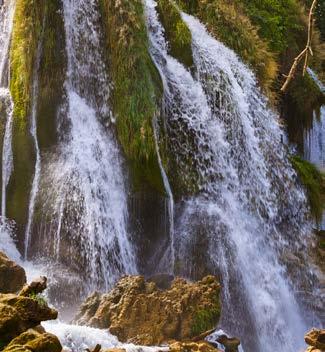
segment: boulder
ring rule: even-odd
[[[0,252],[0,293],[15,293],[19,291],[23,286],[26,282],[26,275],[24,269],[13,261],[12,261],[2,252]]]
[[[308,332],[305,336],[305,342],[310,346],[312,346],[309,349],[310,351],[317,352],[317,350],[325,351],[325,329],[312,329],[312,330]]]
[[[57,337],[49,333],[44,332],[42,333],[37,330],[33,329],[29,329],[11,341],[2,352],[32,352],[30,351],[37,352],[61,352],[62,347]]]
[[[142,276],[127,276],[122,278],[108,294],[102,295],[95,293],[89,297],[81,307],[73,323],[104,329],[108,329],[123,342],[130,342],[142,345],[158,345],[174,340],[181,341],[191,339],[216,326],[219,320],[220,312],[219,294],[220,286],[215,276],[209,276],[195,283],[190,283],[183,279],[175,279],[168,290],[160,290],[154,282],[146,282]]]
[[[19,296],[12,294],[0,294],[0,334],[2,343],[7,343],[29,329],[38,326],[41,321],[51,320],[57,318],[57,311],[48,307],[46,303],[30,297]]]
[[[217,349],[207,342],[205,341],[201,341],[197,342],[175,342],[170,344],[169,347],[169,352],[222,352],[218,349]]]

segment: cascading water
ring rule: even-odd
[[[103,58],[99,24],[100,20],[97,1],[76,0],[65,0],[63,4],[64,19],[66,36],[66,47],[68,63],[67,78],[65,86],[67,106],[62,108],[59,126],[61,141],[59,156],[53,159],[46,169],[47,186],[43,191],[46,195],[50,193],[48,200],[53,210],[52,216],[56,227],[52,234],[56,258],[65,258],[70,255],[73,259],[80,259],[85,267],[84,275],[91,291],[96,287],[106,289],[123,273],[133,274],[137,271],[132,248],[127,231],[127,219],[128,215],[125,182],[125,176],[122,170],[122,163],[118,147],[110,128],[105,129],[101,122],[110,118],[109,99],[109,79],[105,62]],[[67,253],[73,245],[78,253]],[[48,236],[46,228],[43,233]],[[64,128],[68,132],[62,134]]]
[[[2,183],[1,214],[4,218],[6,214],[6,190],[12,171],[13,166],[12,157],[12,149],[11,144],[12,134],[13,104],[10,92],[8,87],[9,83],[9,52],[13,22],[13,18],[15,6],[15,0],[8,0],[3,2],[2,6],[0,8],[0,102],[4,107],[1,112],[4,114],[3,119],[5,122],[5,131],[3,139],[2,158]]]
[[[307,328],[303,309],[299,309],[285,266],[280,264],[289,253],[294,253],[302,262],[301,253],[306,252],[305,243],[312,230],[308,217],[308,208],[304,193],[295,182],[296,176],[288,161],[286,147],[282,142],[285,138],[278,124],[276,117],[267,107],[267,103],[258,90],[254,76],[233,52],[210,36],[200,22],[187,14],[182,15],[192,34],[192,45],[196,74],[196,78],[178,62],[167,53],[167,43],[155,9],[156,1],[145,0],[152,56],[163,79],[165,93],[166,121],[170,152],[175,156],[180,169],[184,171],[183,178],[191,176],[187,183],[198,183],[198,195],[186,200],[176,227],[175,241],[177,246],[176,258],[184,260],[199,237],[205,236],[204,250],[209,254],[204,258],[212,272],[218,268],[221,272],[224,290],[223,295],[223,318],[221,324],[227,331],[240,336],[246,349],[250,351],[278,351],[283,350],[295,352],[303,345],[302,337]],[[191,276],[190,261],[185,272]],[[305,276],[303,280],[310,284],[310,277]],[[200,251],[200,247],[195,247],[195,251]]]

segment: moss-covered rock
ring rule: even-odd
[[[17,0],[14,18],[12,41],[10,56],[10,89],[14,104],[13,129],[12,145],[14,170],[8,188],[8,216],[16,221],[19,235],[24,231],[24,227],[27,222],[28,207],[31,186],[35,163],[35,148],[34,141],[30,132],[30,120],[33,101],[33,80],[37,78],[39,86],[39,93],[36,98],[37,102],[38,135],[40,147],[43,149],[55,144],[55,126],[57,110],[63,93],[63,84],[65,76],[64,33],[62,14],[60,14],[61,4],[60,0],[51,0],[47,1],[37,0]],[[35,62],[38,56],[40,60],[39,65]]]
[[[176,279],[172,282],[171,287],[165,290],[159,290],[154,282],[146,282],[142,276],[128,276],[121,279],[110,293],[102,295],[95,294],[88,298],[85,303],[81,306],[80,311],[75,320],[77,324],[84,324],[100,328],[108,329],[121,340],[146,345],[158,345],[173,340],[183,341],[196,337],[208,329],[215,328],[220,316],[220,305],[219,298],[220,286],[216,278],[212,276],[208,276],[198,282],[190,283],[183,279]]]
[[[161,22],[165,30],[166,38],[169,44],[170,50],[170,54],[177,59],[187,67],[190,68],[193,64],[192,47],[191,49],[192,42],[192,38],[190,30],[182,19],[179,10],[171,0],[157,0],[157,8]]]
[[[115,117],[118,137],[124,151],[131,164],[133,171],[137,178],[146,179],[157,189],[163,191],[161,176],[157,177],[159,168],[158,166],[152,122],[155,115],[159,115],[162,95],[162,83],[158,72],[150,56],[143,4],[141,0],[115,0],[111,1],[101,0],[100,5],[105,32],[107,53],[110,65],[110,75],[113,83],[112,100],[113,113]]]
[[[307,194],[310,204],[312,213],[318,223],[321,221],[323,212],[325,205],[324,197],[325,193],[325,178],[323,174],[318,170],[316,166],[298,156],[292,156],[291,161],[293,166],[296,170],[301,181],[306,190]]]

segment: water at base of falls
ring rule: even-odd
[[[192,277],[197,260],[186,261],[186,257],[190,252],[206,265],[209,272],[221,271],[223,291],[223,313],[221,326],[241,339],[247,351],[266,352],[285,350],[295,352],[304,345],[302,337],[311,323],[294,295],[295,285],[313,285],[308,269],[296,273],[297,277],[294,283],[290,281],[285,261],[286,253],[294,253],[304,264],[306,249],[306,239],[312,234],[312,225],[308,217],[308,208],[305,196],[296,181],[297,177],[288,160],[284,135],[279,126],[275,115],[267,107],[267,103],[257,88],[254,76],[233,52],[210,36],[199,21],[185,14],[181,14],[192,35],[192,46],[196,73],[195,77],[174,58],[169,55],[163,28],[159,21],[154,0],[145,0],[152,56],[163,79],[165,96],[167,137],[171,154],[175,155],[184,179],[190,174],[189,185],[193,180],[199,184],[199,195],[183,201],[175,227],[176,263],[185,261],[183,273]]]

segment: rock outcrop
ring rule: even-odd
[[[127,276],[122,278],[108,294],[101,295],[96,293],[89,297],[81,307],[79,312],[74,321],[78,325],[86,325],[103,329],[108,329],[123,342],[130,342],[143,345],[157,345],[175,340],[180,341],[190,340],[217,325],[220,314],[219,294],[220,286],[216,278],[212,276],[206,277],[200,281],[194,283],[190,283],[183,279],[175,279],[168,290],[159,290],[154,282],[146,282],[142,276]]]
[[[221,351],[217,349],[206,341],[201,341],[197,342],[175,342],[169,345],[169,352],[221,352]]]
[[[47,333],[39,324],[43,321],[56,319],[58,314],[57,311],[49,307],[44,299],[37,294],[41,292],[41,288],[46,289],[46,278],[41,278],[29,285],[25,285],[20,294],[0,294],[0,351],[2,348],[4,352],[61,352],[62,347],[58,339],[54,335]]]
[[[15,293],[19,291],[23,286],[26,282],[26,275],[24,269],[20,266],[11,260],[2,252],[0,252],[0,293]]]
[[[325,329],[312,329],[312,330],[308,332],[305,336],[305,342],[310,346],[307,350],[306,352],[321,352],[325,351]]]

